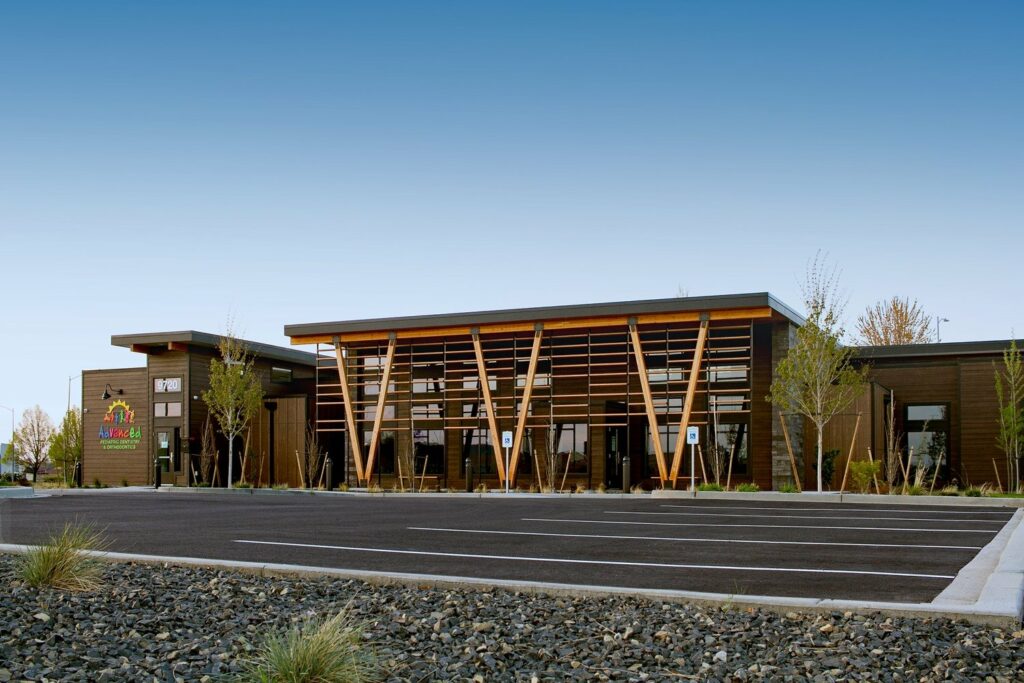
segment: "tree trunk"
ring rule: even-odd
[[[817,491],[822,494],[823,490],[823,480],[822,476],[823,462],[823,436],[821,427],[817,427]]]
[[[229,435],[228,462],[226,488],[230,489],[232,484],[233,464],[233,447],[234,435]]]

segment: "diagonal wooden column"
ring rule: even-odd
[[[493,403],[490,391],[488,375],[477,328],[473,328],[471,332],[478,370],[478,380],[482,390],[491,437],[492,450],[496,459],[499,482],[503,484],[505,478],[504,463],[501,454],[500,442],[501,436],[497,429],[497,425]]]
[[[686,432],[691,414],[694,400],[698,377],[700,370],[710,321],[706,318],[701,321],[698,334],[695,353],[690,370],[679,431],[677,437],[673,456],[671,474],[671,485],[674,489],[682,461],[682,455]]]
[[[660,476],[663,488],[666,484],[668,479],[668,469],[666,465],[665,456],[661,443],[656,414],[654,409],[645,360],[643,356],[640,338],[637,329],[635,319],[629,319],[629,329],[636,361],[650,429]]]
[[[384,369],[378,396],[370,442],[368,449],[366,469],[366,476],[367,482],[372,475],[376,454],[378,450],[381,427],[394,355],[397,337],[392,334],[389,340]]]
[[[535,330],[533,344],[526,378],[526,382],[517,420],[508,475],[510,483],[515,483],[522,441],[530,405],[542,338],[542,328],[539,323]]]
[[[336,353],[337,367],[342,391],[347,432],[349,437],[356,469],[357,485],[362,483],[365,477],[364,473],[361,444],[355,420],[348,379],[348,375],[343,350],[338,337],[334,337],[333,342]]]

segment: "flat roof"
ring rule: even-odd
[[[759,307],[768,307],[783,317],[799,325],[804,323],[804,317],[767,292],[693,297],[678,297],[632,301],[539,307],[365,319],[286,325],[284,331],[286,336],[292,337],[453,327],[508,323],[542,322],[546,320],[560,320],[609,316],[626,316],[657,313],[692,312]]]
[[[1010,346],[1013,340],[994,340],[897,345],[877,346],[861,346],[855,347],[855,357],[866,359],[895,359],[921,357],[948,356],[989,355],[1000,354]],[[1016,340],[1018,348],[1024,348],[1024,340]]]
[[[191,330],[179,331],[113,335],[110,340],[112,345],[148,353],[147,348],[166,350],[170,343],[185,344],[202,348],[217,349],[223,337],[219,335]],[[246,340],[240,340],[248,351],[260,358],[311,366],[315,365],[315,355],[305,351]]]

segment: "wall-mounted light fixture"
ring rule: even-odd
[[[107,383],[101,397],[102,401],[111,398],[112,394],[123,395],[123,389],[113,389],[109,383]]]

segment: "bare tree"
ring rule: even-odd
[[[1009,348],[1003,351],[1003,368],[995,367],[995,386],[999,408],[999,423],[998,446],[1006,454],[1007,464],[1008,485],[1012,485],[1014,491],[1021,488],[1021,460],[1024,455],[1024,361],[1014,339]]]
[[[226,486],[231,487],[233,476],[234,442],[237,437],[245,433],[252,419],[258,412],[262,404],[263,394],[262,386],[254,366],[254,357],[247,349],[243,341],[234,336],[229,325],[228,330],[219,343],[219,358],[212,359],[210,365],[210,389],[201,394],[228,442],[228,462]]]
[[[829,421],[848,407],[862,389],[867,370],[867,366],[857,369],[850,364],[852,349],[841,344],[842,331],[841,320],[844,304],[838,294],[838,270],[828,264],[820,252],[808,265],[803,291],[808,315],[805,323],[797,330],[795,341],[784,359],[778,364],[767,400],[783,413],[798,413],[808,418],[815,426],[817,434],[817,488],[820,493],[823,488],[823,430]]]
[[[896,429],[895,414],[895,399],[893,393],[890,389],[890,396],[887,413],[885,417],[885,450],[883,462],[884,475],[891,491],[902,473],[902,451],[901,447],[903,435]]]
[[[14,433],[12,442],[5,456],[6,461],[20,466],[31,473],[33,480],[37,480],[40,468],[46,463],[55,430],[52,420],[49,415],[37,404],[32,408],[25,410]]]
[[[312,424],[306,426],[303,453],[296,452],[296,459],[300,470],[301,484],[302,488],[316,488],[323,473],[326,462],[326,453],[322,451],[316,430]]]
[[[863,345],[899,345],[925,343],[933,341],[931,322],[931,316],[927,315],[916,300],[895,296],[886,301],[879,302],[867,308],[858,318],[856,323],[859,343]]]

